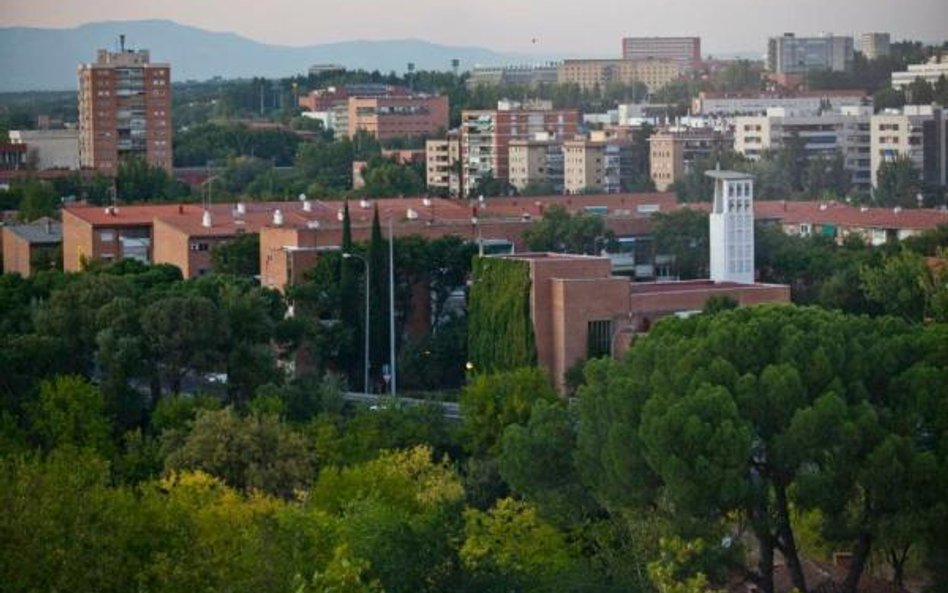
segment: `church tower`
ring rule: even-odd
[[[754,226],[753,203],[753,177],[745,173],[717,169],[705,173],[714,180],[714,198],[712,211],[710,215],[710,262],[711,280],[718,282],[731,282],[745,284],[754,284]]]

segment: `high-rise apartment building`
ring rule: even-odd
[[[871,181],[874,188],[878,182],[878,172],[883,163],[891,161],[900,156],[909,158],[925,182],[943,186],[948,184],[948,116],[942,107],[927,105],[907,105],[901,110],[887,110],[871,117]]]
[[[509,183],[520,192],[532,185],[546,185],[552,194],[562,194],[564,182],[564,167],[563,144],[559,142],[542,139],[530,139],[526,140],[512,140],[509,145]]]
[[[864,33],[860,39],[860,49],[866,58],[871,60],[890,55],[890,33]]]
[[[96,62],[82,64],[78,67],[79,89],[80,166],[97,170],[107,175],[115,175],[122,160],[132,158],[142,158],[150,165],[164,168],[170,173],[173,167],[171,114],[172,95],[169,63],[151,63],[148,50],[125,50],[123,36],[119,53],[99,49]]]
[[[459,171],[460,149],[459,133],[455,130],[448,133],[447,139],[426,140],[426,178],[428,191],[454,197],[458,197],[460,190],[460,176]]]
[[[490,176],[497,180],[509,181],[509,147],[512,140],[537,138],[538,133],[553,140],[561,140],[571,138],[576,135],[581,121],[579,111],[575,109],[553,110],[551,101],[538,101],[523,103],[502,100],[494,110],[464,110],[461,117],[460,136],[462,191],[464,197],[470,197],[480,181]]]
[[[700,37],[627,37],[622,39],[622,58],[628,60],[644,60],[653,59],[672,60],[686,66],[693,67],[701,61],[701,42]]]
[[[627,181],[632,173],[630,159],[630,142],[622,140],[602,140],[583,139],[563,142],[564,183],[564,192],[568,194],[579,194],[592,190],[607,193],[620,193],[623,188],[623,181]]]
[[[769,37],[766,63],[767,69],[775,75],[802,74],[815,70],[828,70],[842,72],[852,71],[854,49],[852,37],[844,36],[797,37],[792,33],[786,33],[782,37]]]

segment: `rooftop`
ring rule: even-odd
[[[62,226],[59,222],[49,218],[45,217],[28,224],[5,226],[3,228],[30,243],[39,245],[46,244],[57,244],[62,242]]]

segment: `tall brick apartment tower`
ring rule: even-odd
[[[121,160],[128,158],[143,158],[151,165],[164,168],[171,174],[172,168],[171,106],[170,64],[150,63],[149,50],[125,50],[124,35],[120,39],[120,50],[115,52],[99,49],[95,63],[80,64],[78,68],[79,92],[80,163],[83,168],[95,169],[107,175],[115,175]]]

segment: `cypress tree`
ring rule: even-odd
[[[375,206],[368,253],[368,260],[371,268],[370,289],[370,351],[371,369],[370,376],[376,379],[380,378],[382,373],[382,365],[388,362],[389,345],[388,292],[388,269],[387,244],[382,235],[378,206]]]
[[[360,269],[362,263],[351,258],[340,258],[339,280],[340,318],[352,339],[343,345],[342,364],[352,385],[361,385],[363,375],[362,371],[364,330],[362,307],[364,296],[360,287],[364,285],[360,280],[364,271]],[[344,206],[344,215],[342,223],[342,253],[352,253],[353,247],[348,200]]]

